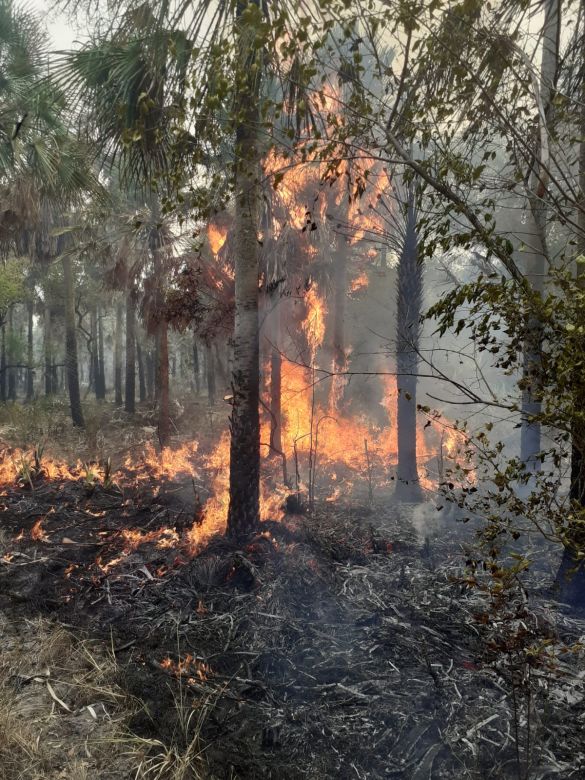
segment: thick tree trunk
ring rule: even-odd
[[[395,495],[398,499],[406,501],[418,501],[422,499],[417,464],[417,419],[416,421],[418,354],[420,331],[420,319],[422,304],[422,267],[418,254],[416,215],[413,191],[408,193],[404,242],[399,260],[398,273],[396,340],[396,356],[398,399],[397,404],[397,434],[398,456]]]
[[[257,53],[251,51],[248,43],[250,31],[239,17],[237,24],[237,35],[240,61],[245,82],[240,93],[240,106],[242,118],[236,132],[235,231],[235,245],[238,249],[235,264],[235,320],[232,386],[233,390],[232,409],[230,420],[231,443],[230,448],[230,497],[227,522],[227,533],[234,536],[253,531],[259,524],[260,441],[259,402],[260,379],[259,370],[259,351],[258,288],[259,266],[258,226],[257,213],[260,196],[258,130],[260,124],[259,107],[260,68]]]
[[[210,344],[205,344],[205,363],[207,388],[208,406],[214,406],[216,401],[215,363],[214,354]]]
[[[32,299],[27,302],[27,358],[26,385],[26,402],[32,402],[34,395],[34,301]]]
[[[139,399],[140,403],[144,403],[146,400],[147,394],[145,378],[145,371],[143,351],[140,338],[136,337],[136,352],[138,369],[139,387]]]
[[[15,348],[14,310],[14,306],[11,306],[8,314],[8,347],[7,351],[8,371],[8,399],[15,402],[17,398],[16,381],[17,377],[16,370],[13,366],[17,362]]]
[[[135,304],[132,291],[128,291],[126,297],[126,346],[125,369],[125,411],[131,414],[135,414],[135,308]]]
[[[122,302],[118,301],[116,305],[115,332],[114,337],[114,363],[113,367],[114,379],[114,388],[115,402],[116,406],[121,406],[123,402],[122,376],[123,372],[122,367],[122,356],[123,346],[122,342],[123,334],[123,307]]]
[[[70,406],[71,417],[74,426],[84,427],[84,421],[81,402],[80,387],[78,369],[78,362],[76,332],[74,287],[73,270],[70,254],[65,253],[62,257],[62,262],[64,278],[65,318],[65,359]]]
[[[540,296],[544,293],[546,275],[548,271],[547,224],[547,199],[548,171],[550,164],[548,146],[551,136],[552,102],[554,95],[560,50],[561,0],[546,0],[544,8],[543,41],[539,91],[539,140],[536,145],[537,153],[530,179],[531,189],[529,198],[532,228],[528,228],[526,276],[533,291]],[[542,464],[540,456],[541,446],[541,426],[538,418],[541,412],[540,389],[541,353],[543,336],[541,322],[533,313],[529,313],[526,327],[523,366],[521,458],[527,470],[534,472],[540,471]]]
[[[166,447],[170,442],[171,427],[170,422],[169,372],[168,333],[168,324],[164,321],[159,324],[159,358],[158,373],[159,395],[159,409],[158,432],[161,447]]]

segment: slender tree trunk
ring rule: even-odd
[[[549,255],[547,245],[547,194],[549,159],[548,144],[552,134],[552,100],[554,96],[560,49],[561,0],[546,0],[543,30],[543,42],[539,94],[539,140],[536,145],[537,153],[531,176],[531,189],[529,198],[532,227],[529,231],[526,276],[533,291],[539,296],[543,296]],[[523,362],[522,399],[521,458],[528,471],[539,472],[542,466],[540,457],[541,445],[541,426],[538,418],[541,412],[540,385],[542,338],[542,327],[538,317],[530,312],[527,320]]]
[[[578,524],[566,528],[566,544],[555,581],[555,590],[562,601],[578,607],[585,605],[585,569],[582,559],[577,556],[585,550],[585,534]],[[579,367],[575,381],[576,390],[574,408],[577,413],[572,425],[571,480],[570,497],[577,511],[585,510],[585,380]],[[582,68],[580,101],[579,188],[579,199],[577,248],[578,252],[576,273],[579,288],[585,292],[585,37],[581,47],[581,68]],[[585,0],[581,0],[581,14],[585,21]],[[581,348],[585,350],[585,342]]]
[[[104,356],[104,341],[103,318],[103,313],[102,308],[98,306],[97,309],[97,324],[98,346],[98,360],[97,365],[98,371],[97,375],[96,396],[99,400],[104,400],[106,396],[105,365]]]
[[[216,341],[214,345],[215,361],[215,373],[224,389],[228,386],[228,380],[224,360],[220,351],[219,345]]]
[[[49,305],[45,302],[44,319],[44,362],[45,384],[45,395],[48,397],[54,393],[53,376],[52,334],[52,313]]]
[[[62,257],[62,262],[64,278],[65,316],[65,359],[71,415],[73,426],[84,427],[84,421],[81,402],[80,387],[78,369],[78,362],[76,332],[74,287],[73,270],[71,256],[66,252]]]
[[[153,401],[155,396],[155,386],[156,382],[155,375],[155,359],[152,347],[146,351],[146,382],[147,396],[149,401]]]
[[[213,351],[210,344],[206,344],[205,349],[205,361],[207,385],[208,405],[214,407],[216,400],[215,363]]]
[[[1,332],[0,368],[0,402],[5,403],[7,399],[7,382],[6,367],[7,363],[6,354],[6,326],[3,322]]]
[[[27,358],[26,385],[26,402],[32,402],[34,395],[34,302],[31,298],[27,303]]]
[[[281,373],[282,367],[282,359],[279,349],[274,345],[271,350],[270,377],[270,411],[271,421],[270,440],[271,452],[276,455],[282,452],[282,416],[281,403],[282,377]]]
[[[236,536],[253,530],[259,525],[260,438],[259,407],[260,376],[259,371],[259,331],[258,308],[259,296],[258,283],[259,271],[258,224],[257,211],[261,193],[259,179],[259,113],[260,75],[259,55],[248,46],[251,32],[238,14],[236,30],[242,74],[245,81],[240,91],[241,121],[236,130],[235,232],[237,251],[235,266],[235,320],[232,386],[233,390],[232,411],[230,419],[231,444],[230,449],[230,497],[227,522],[228,535]]]
[[[330,384],[329,397],[329,406],[334,409],[338,408],[342,401],[343,391],[346,383],[343,374],[347,367],[347,355],[345,339],[345,321],[347,290],[347,273],[350,248],[346,241],[340,237],[339,250],[336,259],[334,286],[333,315],[332,349],[333,357],[333,371],[334,375]]]
[[[159,417],[158,422],[158,434],[161,447],[167,447],[170,441],[170,430],[169,361],[168,323],[162,318],[164,301],[164,269],[161,248],[161,238],[158,231],[152,231],[150,239],[150,248],[153,260],[155,283],[155,300],[156,316],[160,318],[157,325],[157,393]],[[155,200],[152,204],[151,209],[153,221],[157,221],[159,217],[159,203]]]
[[[168,324],[164,321],[159,324],[159,363],[158,367],[159,401],[159,410],[158,433],[161,447],[165,447],[169,445],[171,432],[170,417],[169,374],[168,331]]]
[[[98,326],[97,305],[94,305],[91,310],[90,317],[91,354],[91,383],[95,393],[96,400],[100,400],[100,378],[99,355],[98,332]]]
[[[115,315],[114,354],[114,383],[115,405],[120,407],[123,403],[122,376],[122,354],[123,346],[122,342],[123,334],[123,306],[121,301],[116,301]]]
[[[140,403],[144,403],[146,400],[147,394],[145,378],[145,371],[143,351],[140,338],[136,337],[136,350],[138,370],[139,386],[139,399]]]
[[[399,500],[418,501],[422,499],[417,464],[417,421],[416,417],[418,356],[423,285],[422,267],[418,254],[418,245],[414,193],[409,190],[408,197],[404,241],[399,261],[397,287],[396,357],[398,394],[397,405],[397,434],[398,458],[395,494]]]
[[[125,411],[131,414],[135,414],[135,365],[136,361],[135,356],[135,304],[131,289],[126,294],[126,352],[125,375]]]
[[[14,305],[10,307],[8,315],[8,332],[9,336],[8,341],[7,359],[8,363],[8,399],[15,402],[17,397],[16,382],[16,369],[12,366],[16,363],[15,342],[14,315]]]
[[[200,377],[200,367],[198,346],[197,341],[196,335],[194,332],[193,337],[192,351],[193,357],[193,368],[194,376],[195,388],[197,395],[200,395],[201,386]]]

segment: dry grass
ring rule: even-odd
[[[0,648],[0,780],[166,780],[202,780],[206,775],[199,736],[201,721],[206,715],[206,707],[193,711],[179,691],[175,704],[181,731],[169,746],[159,740],[142,738],[129,730],[129,722],[141,706],[141,702],[130,698],[118,685],[121,672],[111,651],[99,643],[75,637],[71,631],[47,619],[8,619],[0,613],[0,631],[3,639]]]

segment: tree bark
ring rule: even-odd
[[[422,266],[418,254],[418,244],[414,193],[409,189],[406,207],[404,240],[398,266],[397,294],[396,349],[397,384],[398,391],[397,408],[397,433],[398,461],[397,465],[395,495],[399,500],[416,502],[422,499],[417,463],[417,378],[423,284]]]
[[[122,348],[123,326],[123,307],[121,301],[116,301],[116,309],[114,343],[114,385],[115,405],[120,407],[123,403],[122,378]]]
[[[66,253],[62,257],[62,263],[64,278],[65,315],[65,360],[71,417],[74,426],[84,427],[84,422],[81,401],[78,365],[75,313],[74,284],[72,261],[70,255]]]
[[[232,385],[233,395],[230,423],[230,496],[227,523],[228,535],[237,536],[252,531],[258,526],[260,518],[259,508],[260,455],[259,392],[260,388],[259,359],[258,281],[259,273],[259,257],[257,213],[260,196],[258,132],[259,126],[260,68],[259,55],[247,44],[252,33],[242,21],[240,10],[236,25],[237,44],[242,75],[245,81],[240,92],[239,106],[242,118],[236,130],[235,223],[235,244],[238,248],[235,263],[235,319]]]
[[[132,292],[130,289],[126,295],[126,351],[125,374],[125,411],[131,414],[135,414],[135,311],[135,304]]]
[[[34,302],[32,298],[27,302],[27,364],[28,366],[26,374],[26,402],[32,402],[34,395]]]

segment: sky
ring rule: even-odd
[[[45,20],[47,28],[51,41],[51,49],[56,50],[61,50],[75,48],[75,42],[78,41],[83,37],[67,19],[64,15],[58,14],[54,11],[49,9],[53,6],[53,2],[47,2],[47,0],[27,0],[26,7],[36,10],[40,17]]]

